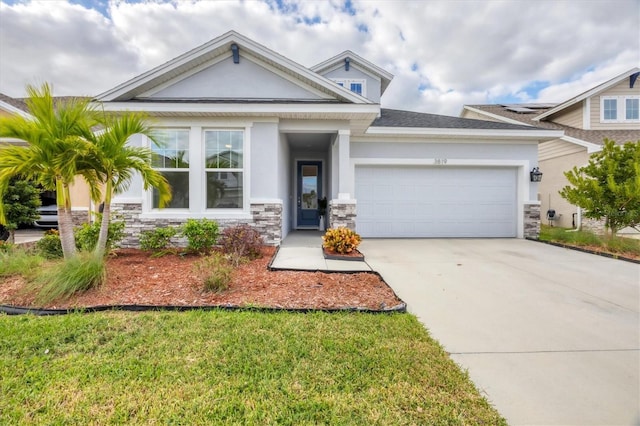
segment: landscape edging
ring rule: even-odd
[[[526,239],[532,241],[546,244],[554,246],[573,250],[596,255],[617,260],[621,260],[633,263],[640,264],[640,260],[633,259],[625,256],[604,252],[601,252],[567,244],[549,241],[539,240],[541,239],[527,237]]]
[[[378,310],[357,307],[335,308],[287,308],[265,307],[246,307],[234,305],[203,305],[199,306],[183,305],[103,305],[78,308],[58,309],[44,309],[7,305],[0,305],[0,312],[9,315],[19,315],[30,314],[38,316],[44,316],[63,315],[75,313],[90,313],[110,311],[125,311],[134,312],[157,311],[167,311],[180,312],[200,310],[205,311],[212,311],[216,310],[227,311],[234,311],[279,312],[302,313],[324,312],[329,313],[352,312],[374,314],[397,313],[406,313],[406,304],[403,302],[391,308]]]

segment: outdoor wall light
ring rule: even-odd
[[[541,182],[543,174],[544,173],[540,172],[538,167],[534,167],[531,171],[530,174],[530,178],[531,182]]]

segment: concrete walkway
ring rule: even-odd
[[[367,263],[362,261],[346,261],[325,259],[321,248],[322,244],[321,236],[325,233],[318,231],[291,231],[282,243],[272,264],[272,268],[277,269],[323,271],[351,272],[372,271]]]
[[[44,234],[45,230],[36,228],[31,229],[20,229],[16,230],[15,235],[15,243],[18,244],[28,243],[35,242],[42,238]]]
[[[530,241],[513,239],[509,240],[365,240],[360,247],[372,268],[383,276],[386,281],[407,304],[409,312],[416,314],[457,363],[468,371],[472,380],[511,425],[640,425],[640,265],[601,257]]]

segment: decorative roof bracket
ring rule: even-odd
[[[233,60],[234,64],[239,64],[239,47],[237,44],[233,43],[231,46],[231,48],[233,56]]]

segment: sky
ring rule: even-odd
[[[0,92],[13,97],[24,97],[26,84],[51,83],[57,96],[75,95],[95,96],[118,85],[232,29],[308,68],[348,49],[395,75],[382,100],[382,107],[458,116],[464,104],[502,103],[561,102],[640,64],[640,0],[423,0],[329,0],[325,1],[279,0],[67,0],[0,0]]]

